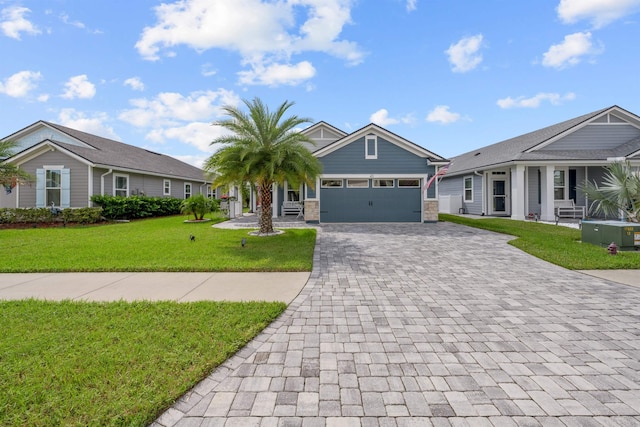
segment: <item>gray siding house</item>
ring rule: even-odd
[[[323,171],[314,186],[302,186],[292,189],[287,183],[282,187],[274,188],[273,207],[273,217],[287,214],[286,205],[294,203],[304,207],[304,220],[311,223],[344,222],[430,222],[437,221],[438,206],[437,191],[435,184],[427,189],[426,184],[436,173],[439,167],[448,163],[446,159],[375,124],[370,124],[352,133],[348,134],[324,122],[319,122],[302,131],[316,143],[308,147],[323,165]]]
[[[582,211],[588,213],[589,202],[579,187],[585,180],[601,182],[605,171],[604,167],[612,162],[629,161],[632,166],[640,167],[640,117],[617,106],[612,106],[507,140],[473,150],[453,158],[438,187],[441,212],[454,213],[462,212],[480,215],[503,216],[520,219],[537,215],[541,220],[554,220],[556,213],[561,212],[582,218]]]
[[[108,195],[125,196],[138,195],[185,198],[198,193],[209,194],[211,190],[210,181],[206,179],[201,169],[168,156],[45,121],[39,121],[3,139],[17,141],[22,150],[5,161],[15,164],[35,177],[35,182],[6,189],[0,193],[0,207],[18,207],[22,208],[53,206],[65,208],[87,207],[91,205],[90,198],[94,195]]]

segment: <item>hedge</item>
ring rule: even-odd
[[[102,215],[109,220],[117,220],[136,219],[163,216],[176,215],[181,213],[181,204],[183,200],[178,198],[168,197],[130,196],[130,197],[93,195],[91,198],[92,202],[102,207]]]
[[[61,211],[53,211],[49,208],[0,208],[0,224],[48,223],[59,222],[70,223],[91,224],[96,223],[102,220],[102,210],[99,208],[68,208]]]

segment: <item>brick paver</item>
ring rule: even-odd
[[[640,426],[640,289],[607,282],[543,262],[506,244],[510,237],[447,223],[429,224],[386,224],[324,225],[319,232],[312,275],[306,287],[277,321],[156,420],[154,426],[577,426]]]

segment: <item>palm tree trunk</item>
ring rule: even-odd
[[[271,190],[272,184],[269,182],[261,182],[260,185],[261,209],[260,216],[260,233],[273,233],[272,212],[272,199]]]

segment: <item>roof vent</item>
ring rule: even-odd
[[[478,156],[482,153],[480,152],[478,152],[474,154],[474,156]]]
[[[156,155],[161,156],[161,154],[156,152],[155,152],[145,149],[145,151],[147,151],[149,153]]]

